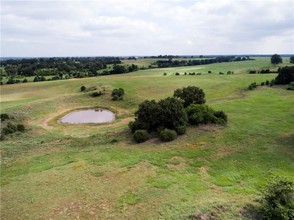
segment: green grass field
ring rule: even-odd
[[[27,126],[27,131],[1,142],[1,219],[188,219],[190,215],[198,211],[205,213],[213,213],[220,219],[248,219],[243,213],[246,205],[255,203],[260,188],[270,179],[280,175],[294,182],[294,93],[280,86],[268,87],[259,87],[251,92],[245,89],[252,82],[258,83],[275,78],[277,74],[247,74],[248,69],[277,68],[270,65],[270,58],[257,58],[250,61],[172,68],[143,70],[127,74],[78,79],[1,86],[1,113],[9,113]],[[139,103],[146,99],[158,100],[172,95],[174,90],[189,85],[194,85],[203,89],[206,94],[207,103],[216,109],[225,111],[229,119],[227,126],[223,127],[209,125],[189,128],[186,134],[169,143],[162,143],[157,138],[138,145],[133,141],[127,125],[132,120]],[[60,125],[56,120],[70,110],[84,107],[104,107],[113,110],[117,116],[117,120],[110,124],[94,125]],[[103,96],[94,98],[80,91],[81,85],[90,86],[105,86],[107,93]],[[126,93],[124,101],[117,102],[111,101],[111,89],[123,87]],[[183,72],[201,72],[203,75],[185,76]],[[236,73],[232,75],[219,75],[219,71],[226,72],[230,70]],[[180,76],[172,75],[178,71]],[[208,69],[213,74],[207,74]],[[162,76],[165,71],[168,76]],[[289,65],[288,61],[282,65]]]

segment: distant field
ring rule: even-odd
[[[247,74],[248,70],[264,68],[278,69],[270,64],[270,58],[256,58],[256,60],[185,67],[141,70],[134,73],[87,78],[8,85],[1,86],[1,113],[13,114],[16,119],[23,122],[28,128],[27,132],[1,142],[1,219],[186,219],[196,211],[213,212],[221,219],[248,219],[242,215],[245,205],[254,203],[258,195],[258,190],[271,178],[278,175],[294,181],[294,93],[280,86],[268,87],[259,87],[252,91],[245,90],[252,81],[259,83],[276,78],[276,74]],[[206,94],[207,103],[216,109],[223,109],[229,117],[228,125],[224,127],[208,126],[190,127],[187,133],[171,143],[162,143],[156,139],[152,139],[142,144],[137,144],[133,141],[127,125],[132,120],[139,103],[146,99],[158,100],[172,95],[174,90],[189,85],[194,85],[203,89]],[[104,107],[113,109],[118,117],[113,123],[100,125],[61,125],[55,121],[67,111],[83,107]],[[105,86],[107,93],[101,97],[93,98],[79,90],[82,85],[87,86]],[[124,101],[118,102],[111,101],[111,89],[122,87],[126,93]],[[153,61],[149,59],[133,61],[124,60],[125,64],[149,65]],[[233,75],[219,75],[218,72],[234,71]],[[203,73],[201,75],[184,75],[185,72]],[[290,65],[288,59],[284,59],[284,63],[278,66]],[[175,76],[176,71],[182,75]]]

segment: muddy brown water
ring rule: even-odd
[[[112,122],[115,118],[115,114],[112,112],[108,110],[104,109],[90,109],[88,110],[80,110],[72,112],[66,115],[59,120],[60,123],[73,124],[93,123],[99,123]]]

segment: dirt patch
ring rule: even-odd
[[[206,171],[208,171],[208,167],[204,166],[198,168],[200,176],[204,178],[208,178],[209,176],[208,172]]]
[[[219,159],[227,156],[230,155],[235,152],[233,149],[225,148],[221,148],[221,150],[220,148],[214,156],[214,159]]]

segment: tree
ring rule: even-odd
[[[283,67],[279,69],[279,71],[278,75],[275,79],[275,84],[288,84],[293,81],[294,81],[294,66],[289,67],[287,66],[285,67]]]
[[[114,89],[112,92],[111,97],[112,95],[112,100],[123,100],[123,97],[125,93],[124,94],[124,89],[120,88],[118,89]]]
[[[291,56],[290,59],[290,63],[294,63],[294,56]]]
[[[282,63],[282,59],[280,55],[276,54],[274,54],[273,56],[272,54],[271,61],[272,64],[277,64]]]
[[[191,104],[204,104],[205,102],[205,94],[202,89],[199,88],[194,86],[189,86],[181,89],[178,89],[174,91],[174,97],[177,97],[183,100],[184,102],[184,107],[186,107],[190,105]]]
[[[173,97],[169,97],[167,98],[159,101],[158,103],[160,107],[160,112],[158,121],[160,122],[160,126],[165,127],[163,128],[175,129],[180,126],[186,125],[188,120],[187,115],[184,109],[182,101],[177,99]]]
[[[139,105],[139,109],[135,114],[136,116],[135,121],[129,124],[130,129],[134,132],[140,129],[140,130],[144,129],[148,131],[157,131],[157,129],[161,127],[175,130],[181,126],[185,126],[187,123],[187,116],[182,103],[180,99],[170,97],[165,99],[161,100],[157,103],[156,101],[152,100],[146,100]]]

